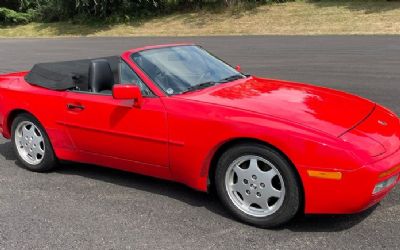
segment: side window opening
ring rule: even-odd
[[[130,67],[127,63],[122,60],[121,59],[120,66],[120,83],[123,84],[135,84],[140,87],[143,96],[153,96],[152,92],[147,86],[139,77]]]

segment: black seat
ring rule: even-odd
[[[103,59],[95,59],[97,60],[92,60],[89,67],[89,87],[92,92],[99,93],[110,93],[112,92],[112,88],[115,82],[114,81],[114,76],[112,71],[110,65],[107,60]]]

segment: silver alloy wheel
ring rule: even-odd
[[[23,121],[19,123],[15,131],[15,144],[17,148],[18,153],[23,160],[32,165],[36,165],[40,163],[43,159],[45,154],[45,148],[44,139],[40,130],[36,125],[29,121]]]
[[[281,174],[273,164],[261,157],[253,155],[245,155],[233,161],[228,168],[225,177],[225,182],[226,190],[231,200],[238,209],[251,216],[258,217],[265,217],[274,213],[281,207],[285,197],[285,186]]]

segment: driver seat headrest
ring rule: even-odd
[[[92,92],[99,93],[111,93],[112,88],[115,82],[114,81],[114,76],[112,71],[110,65],[107,60],[103,59],[98,59],[90,61],[89,72],[88,76],[89,78],[89,87]]]

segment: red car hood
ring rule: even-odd
[[[219,85],[199,91],[185,94],[178,97],[181,98],[227,106],[234,108],[251,111],[276,117],[300,124],[335,136],[339,136],[355,126],[368,116],[374,108],[374,103],[362,98],[335,90],[303,84],[276,80],[264,79],[253,77],[233,82]]]

